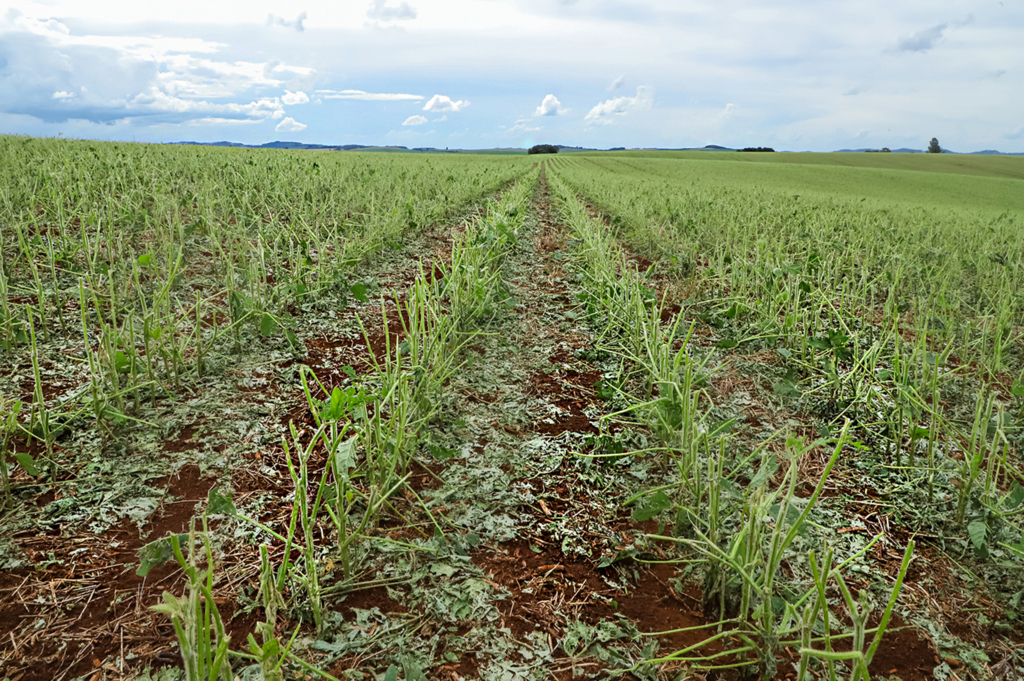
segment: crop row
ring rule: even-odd
[[[299,351],[295,315],[329,298],[365,297],[365,288],[359,281],[359,265],[383,249],[396,246],[412,231],[453,217],[459,210],[521,176],[528,166],[501,159],[396,158],[378,155],[244,153],[196,148],[125,145],[0,137],[0,159],[11,172],[0,186],[0,347],[5,360],[30,366],[31,400],[18,399],[14,385],[0,402],[1,445],[18,435],[39,443],[46,456],[42,463],[23,453],[19,460],[32,475],[53,467],[53,443],[64,429],[90,421],[100,431],[104,449],[115,429],[135,420],[142,402],[155,402],[206,373],[221,373],[234,356],[259,346],[262,338],[280,338]],[[69,357],[77,364],[73,389],[54,396],[42,376],[49,365]],[[4,493],[6,502],[8,472],[3,464]]]
[[[459,355],[481,321],[498,311],[504,300],[501,265],[518,236],[533,183],[529,178],[521,180],[499,201],[487,204],[484,216],[469,222],[452,243],[450,259],[420,274],[402,296],[395,299],[401,340],[388,343],[381,358],[370,355],[374,371],[328,389],[312,371],[303,371],[301,382],[316,426],[309,434],[291,424],[290,437],[282,443],[294,487],[291,521],[282,533],[239,511],[229,496],[212,489],[204,515],[188,534],[157,539],[143,549],[142,573],[173,556],[189,578],[183,597],[167,593],[158,609],[173,621],[188,680],[231,680],[231,658],[260,665],[264,680],[283,680],[283,666],[289,662],[321,677],[332,678],[291,651],[300,626],[287,642],[275,634],[280,610],[292,621],[309,622],[318,634],[324,625],[324,597],[366,587],[368,540],[396,491],[416,495],[406,484],[412,459],[436,416],[436,408],[445,384],[459,365]],[[266,543],[261,546],[260,593],[265,617],[249,640],[249,653],[230,651],[230,641],[213,600],[212,588],[216,566],[209,536],[208,516],[229,516],[255,527]],[[326,561],[340,562],[342,579],[329,587],[320,583]],[[271,564],[271,543],[283,548],[281,564]],[[387,307],[381,304],[382,324],[389,329]],[[368,347],[370,336],[360,320]]]

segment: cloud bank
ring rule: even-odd
[[[394,93],[372,93],[359,90],[332,90],[318,89],[315,93],[321,95],[326,99],[348,99],[368,101],[389,101],[412,100],[422,100],[423,96],[410,94]]]
[[[286,65],[278,61],[264,63],[216,58],[224,45],[200,39],[159,36],[131,36],[79,34],[60,21],[30,18],[13,9],[0,18],[0,84],[0,112],[31,116],[45,123],[59,123],[75,120],[107,125],[130,120],[145,125],[236,121],[242,124],[283,118],[285,105],[308,103],[308,96],[300,90],[285,89],[283,96],[257,93],[280,89],[288,83],[311,80],[315,72],[312,68]]]

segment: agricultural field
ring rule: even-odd
[[[803,679],[1024,679],[1024,237],[1024,159],[899,156],[624,152],[554,156],[413,154],[208,148],[0,137],[0,428],[0,679],[284,680]]]

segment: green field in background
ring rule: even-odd
[[[1005,212],[1024,213],[1024,157],[860,153],[802,154],[771,153],[639,151],[579,154],[572,157],[590,159],[610,170],[638,172],[696,188],[759,189],[794,195],[813,196],[868,203],[877,208],[894,206],[927,207],[960,213],[998,215]]]

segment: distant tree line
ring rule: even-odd
[[[738,151],[745,152],[775,152],[774,148],[766,147],[747,147]]]
[[[545,144],[540,144],[532,147],[528,150],[528,154],[557,154],[559,150],[559,147],[555,145]]]

